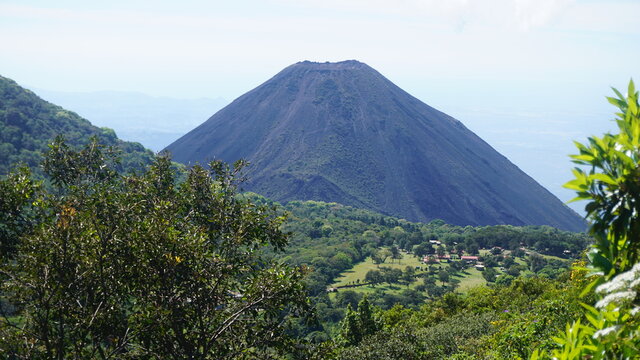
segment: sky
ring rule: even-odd
[[[605,100],[612,86],[624,90],[630,78],[640,79],[640,22],[636,21],[640,10],[639,0],[252,0],[219,1],[211,0],[156,1],[114,0],[101,2],[66,0],[48,1],[26,0],[0,0],[0,74],[28,87],[60,91],[135,91],[151,95],[181,98],[223,98],[230,101],[272,77],[283,68],[298,61],[337,61],[354,59],[365,62],[418,99],[457,118],[565,202],[572,194],[560,186],[570,179],[571,166],[566,155],[574,150],[572,140],[584,141],[587,136],[612,130],[613,109]]]

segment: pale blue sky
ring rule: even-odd
[[[612,110],[604,99],[611,85],[623,89],[629,78],[639,79],[640,39],[640,1],[598,0],[323,0],[205,1],[189,0],[172,2],[132,0],[92,1],[69,1],[0,0],[0,74],[27,86],[51,90],[76,91],[116,90],[136,91],[152,95],[187,98],[220,97],[231,100],[268,79],[283,68],[300,60],[333,61],[356,59],[365,62],[419,99],[457,118],[565,201],[572,195],[559,189],[570,175],[566,154],[572,151],[571,140],[609,129]]]

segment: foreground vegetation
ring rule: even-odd
[[[50,191],[31,179],[25,167],[0,182],[0,237],[2,252],[0,271],[1,289],[0,354],[17,359],[98,359],[119,358],[232,359],[276,356],[291,351],[293,342],[284,330],[291,316],[307,316],[309,309],[302,281],[303,271],[263,258],[260,249],[266,245],[277,251],[285,246],[287,239],[279,229],[282,219],[270,208],[253,204],[236,196],[236,175],[242,164],[232,169],[221,163],[212,163],[210,172],[198,166],[191,169],[186,180],[178,186],[168,158],[158,157],[143,174],[123,176],[115,170],[113,152],[97,144],[95,140],[77,153],[59,139],[54,143],[43,164],[44,171],[53,186]]]

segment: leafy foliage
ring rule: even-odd
[[[585,207],[588,218],[593,222],[589,230],[597,241],[590,256],[593,265],[599,270],[603,271],[607,278],[622,271],[626,271],[637,262],[640,251],[640,243],[634,240],[640,238],[640,169],[637,165],[640,161],[640,111],[638,103],[638,94],[632,80],[629,84],[627,97],[614,89],[617,98],[609,97],[608,100],[619,109],[616,121],[619,128],[619,134],[606,134],[602,137],[590,137],[587,145],[575,142],[580,154],[571,156],[576,164],[588,166],[590,170],[586,172],[580,168],[574,168],[575,179],[569,182],[565,186],[576,191],[578,195],[574,200],[590,200]]]
[[[8,235],[19,235],[11,245],[17,249],[0,264],[1,292],[6,298],[0,322],[0,353],[19,359],[88,358],[119,358],[232,359],[276,356],[291,349],[292,341],[285,331],[290,316],[309,314],[306,293],[301,281],[305,271],[266,259],[262,254],[263,247],[283,248],[288,240],[279,228],[284,219],[267,206],[258,205],[237,196],[237,180],[243,165],[240,161],[233,169],[219,162],[212,163],[210,172],[198,166],[191,169],[185,182],[177,186],[171,163],[167,158],[157,157],[145,173],[122,176],[115,170],[116,155],[93,141],[78,152],[59,140],[51,148],[43,166],[55,189],[50,192],[38,190],[37,184],[29,181],[25,169],[0,182],[1,199],[13,199],[6,203],[16,211],[2,218],[2,227]],[[30,219],[26,197],[40,214],[37,222],[24,224],[20,219]]]
[[[562,328],[566,322],[581,311],[577,301],[580,290],[579,281],[559,281],[536,278],[517,278],[508,286],[476,287],[467,294],[449,293],[438,299],[427,302],[418,309],[408,309],[398,305],[386,311],[377,310],[377,317],[382,327],[356,343],[345,342],[339,343],[333,356],[338,359],[519,359],[526,357],[537,349],[553,347],[553,341],[549,336]],[[347,323],[346,317],[342,325]]]
[[[595,279],[586,287],[584,293],[588,293],[597,285],[596,293],[602,298],[593,307],[584,303],[586,323],[581,318],[567,324],[565,331],[556,337],[559,348],[549,352],[534,353],[531,358],[550,357],[557,359],[637,359],[640,355],[640,304],[638,293],[640,289],[640,242],[640,169],[640,107],[638,103],[639,94],[635,89],[634,82],[630,81],[626,97],[614,89],[617,98],[609,97],[609,102],[618,108],[616,123],[619,129],[618,134],[606,134],[602,137],[590,137],[587,144],[575,143],[580,154],[571,156],[577,164],[590,167],[588,171],[578,168],[574,169],[575,178],[564,186],[577,191],[576,200],[589,200],[586,206],[587,216],[591,221],[590,232],[596,240],[589,254],[590,266]]]

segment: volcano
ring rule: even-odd
[[[301,200],[315,200],[340,203],[368,209],[414,221],[429,221],[438,218],[455,225],[550,225],[564,230],[583,231],[586,225],[581,217],[457,120],[427,105],[404,91],[366,64],[352,60],[335,63],[300,62],[289,66],[261,85],[238,98],[206,121],[167,147],[174,160],[185,164],[206,163],[214,159],[230,162],[243,158],[251,163],[245,188],[278,201]]]

